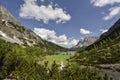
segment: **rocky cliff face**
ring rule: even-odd
[[[81,50],[94,43],[98,38],[99,37],[86,37],[88,38],[80,39],[80,40],[77,45],[71,48],[73,50]]]
[[[0,5],[0,38],[8,42],[20,44],[19,45],[26,47],[27,46],[32,46],[36,45],[46,49],[47,48],[51,49],[50,48],[52,45],[54,49],[56,47],[63,48],[52,43],[46,41],[42,39],[31,30],[26,28],[27,27],[25,27],[14,18],[10,12],[6,10],[3,6]]]

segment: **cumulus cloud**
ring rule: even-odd
[[[94,6],[101,7],[108,5],[112,5],[116,3],[120,3],[120,0],[91,0],[91,2]]]
[[[100,29],[100,32],[103,33],[107,32],[109,30],[107,29]]]
[[[109,9],[109,14],[102,19],[106,20],[109,20],[113,18],[115,16],[120,14],[120,6],[117,6]]]
[[[47,5],[48,6],[44,5],[40,5],[40,7],[37,3],[37,0],[24,0],[24,4],[21,5],[20,10],[19,16],[23,18],[30,19],[34,19],[40,21],[41,19],[44,23],[48,23],[49,20],[53,20],[57,22],[55,23],[65,23],[65,22],[70,20],[71,18],[70,14],[66,14],[68,13],[61,8],[56,6],[55,6],[51,4]],[[45,0],[41,0],[43,1]]]
[[[58,36],[54,30],[51,30],[43,28],[34,28],[34,32],[38,35],[43,39],[54,43],[60,45],[60,46],[69,48],[77,44],[79,40],[72,38],[73,39],[68,39],[66,35],[65,34],[61,35]]]
[[[91,34],[92,32],[88,30],[81,28],[80,31],[81,34],[86,34],[84,35],[88,34]]]
[[[120,14],[120,6],[114,6],[114,4],[120,4],[120,0],[89,0],[92,2],[90,3],[97,7],[103,7],[109,5],[113,5],[113,7],[108,10],[110,12],[105,16],[103,18],[103,20],[109,20]]]

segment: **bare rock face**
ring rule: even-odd
[[[99,37],[85,37],[87,38],[80,39],[80,40],[77,45],[71,48],[73,50],[81,50],[92,44],[97,40],[98,40]]]

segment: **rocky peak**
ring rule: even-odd
[[[88,37],[84,38],[80,39],[80,40],[77,45],[71,48],[73,50],[79,50],[83,49],[92,44],[100,37]]]

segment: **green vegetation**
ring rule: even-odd
[[[50,62],[48,64],[50,67],[55,60],[58,65],[59,65],[63,62],[64,65],[67,64],[67,59],[69,59],[70,55],[65,55],[60,54],[56,55],[51,55],[45,56],[43,62],[42,60],[42,64],[46,61]]]

